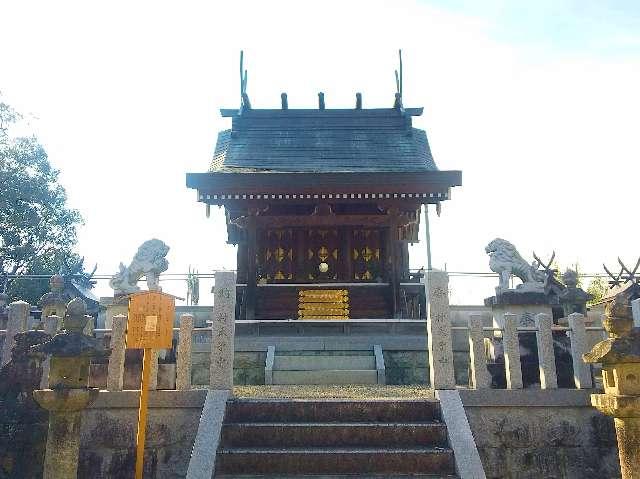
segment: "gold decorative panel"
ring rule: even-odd
[[[312,319],[343,320],[349,319],[349,296],[347,290],[336,290],[315,289],[311,290],[303,290],[299,291],[298,310],[298,320]]]

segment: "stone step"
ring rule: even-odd
[[[273,370],[273,384],[278,385],[301,385],[362,384],[377,384],[377,370],[320,370],[304,371],[300,370],[284,371]]]
[[[359,474],[365,473],[386,474],[410,474],[417,471],[430,474],[454,474],[455,470],[453,453],[450,449],[438,448],[414,448],[408,449],[366,448],[308,448],[300,449],[234,448],[230,449],[222,448],[218,450],[216,461],[216,470],[222,474]]]
[[[429,422],[440,419],[439,403],[435,400],[430,399],[408,400],[401,399],[379,400],[325,399],[321,400],[307,399],[236,399],[228,402],[225,420],[225,424],[255,422],[277,423],[282,422],[292,423],[329,422],[339,423],[344,422],[377,423],[406,423]]]
[[[238,423],[223,425],[221,442],[222,448],[248,447],[393,447],[432,446],[447,447],[446,427],[441,423],[281,423]]]
[[[305,371],[328,370],[375,370],[375,356],[363,356],[347,355],[340,356],[310,355],[281,355],[275,354],[273,371]]]

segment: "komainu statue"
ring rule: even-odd
[[[149,290],[161,291],[159,284],[159,275],[168,269],[168,262],[165,258],[170,248],[163,242],[157,239],[152,239],[143,243],[139,248],[130,265],[126,268],[122,262],[119,267],[120,271],[112,277],[109,283],[110,287],[114,289],[114,295],[130,294],[141,290],[136,284],[144,275]]]
[[[543,289],[543,284],[545,277],[544,273],[539,270],[539,262],[535,261],[531,264],[527,263],[518,252],[513,244],[501,238],[496,238],[485,247],[485,250],[490,256],[489,266],[492,271],[498,273],[500,278],[499,283],[499,289],[505,291],[509,289],[509,280],[512,275],[516,276],[522,280],[525,289],[532,290]]]

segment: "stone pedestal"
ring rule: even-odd
[[[212,326],[210,373],[210,389],[223,390],[231,390],[233,386],[233,371],[235,323],[236,281],[235,272],[215,272],[214,304]]]
[[[34,399],[45,409],[49,411],[49,430],[47,441],[43,475],[43,479],[77,479],[77,474],[80,440],[80,429],[83,410],[97,398],[99,390],[95,389],[63,389],[59,390],[42,390],[34,391]]]

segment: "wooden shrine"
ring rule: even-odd
[[[252,109],[244,92],[242,107],[236,110],[221,109],[222,117],[231,118],[231,129],[219,133],[212,163],[207,173],[187,173],[187,187],[198,190],[198,202],[225,207],[228,243],[237,245],[238,319],[304,319],[391,318],[424,317],[424,293],[417,277],[410,275],[408,244],[418,241],[421,204],[438,204],[450,198],[451,187],[461,185],[461,171],[439,171],[432,157],[425,131],[412,127],[412,118],[422,114],[422,108],[403,108],[398,93],[394,108],[364,109],[359,95],[355,109],[326,109],[322,93],[318,109],[289,109],[286,94],[282,95],[282,109]]]

